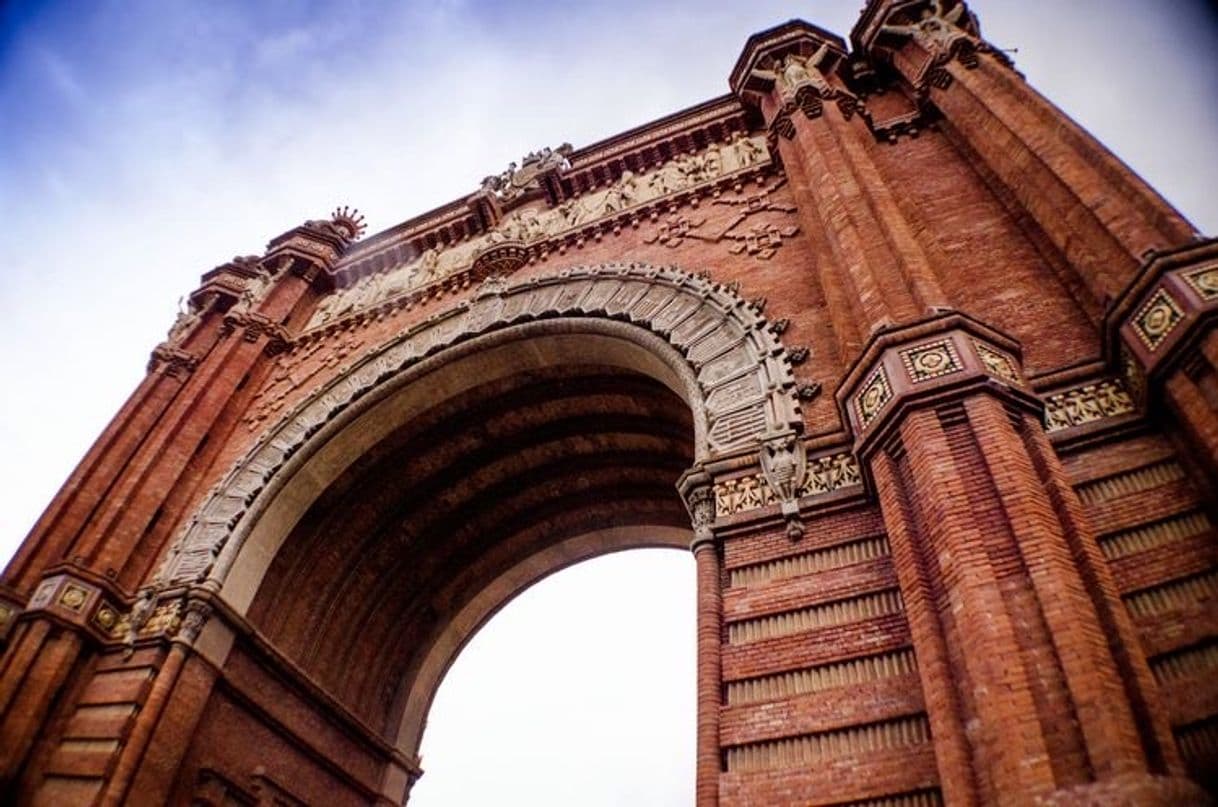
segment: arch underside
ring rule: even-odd
[[[692,460],[690,409],[660,382],[631,371],[593,363],[571,363],[527,370],[474,386],[403,423],[338,475],[296,523],[267,569],[247,614],[252,624],[324,688],[408,754],[417,752],[427,709],[445,671],[469,637],[506,602],[540,578],[585,558],[635,546],[681,546],[689,540],[688,518],[673,485]]]

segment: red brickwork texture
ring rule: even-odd
[[[24,804],[402,804],[409,793],[433,682],[483,618],[543,574],[599,553],[641,544],[679,545],[694,533],[674,485],[687,468],[713,484],[751,473],[772,497],[698,526],[698,805],[1180,804],[1218,789],[1218,337],[1205,317],[1146,368],[1116,348],[1110,301],[1147,284],[1145,253],[1183,248],[1192,228],[1148,187],[1025,83],[959,14],[952,47],[894,33],[918,8],[870,0],[853,39],[860,70],[844,70],[844,41],[799,22],[753,36],[732,79],[735,94],[572,155],[558,192],[588,194],[749,133],[770,152],[740,178],[681,193],[529,248],[526,262],[503,271],[509,284],[622,261],[704,274],[762,313],[783,344],[800,397],[801,458],[849,455],[863,484],[783,492],[785,466],[764,446],[715,457],[692,441],[694,417],[661,373],[631,372],[597,354],[465,386],[393,426],[316,490],[274,468],[242,507],[300,504],[299,518],[266,527],[265,568],[237,596],[217,583],[151,589],[158,564],[224,476],[298,407],[415,326],[476,298],[483,278],[461,273],[403,301],[308,329],[327,296],[443,241],[478,235],[504,213],[479,194],[357,245],[333,223],[312,222],[273,241],[268,256],[209,272],[196,296],[200,317],[185,336],[159,348],[146,377],[58,494],[2,578],[0,633],[0,798]],[[885,352],[925,343],[948,309],[1004,345],[1012,374],[899,378],[857,434],[844,414]],[[1047,432],[1040,412],[1048,395],[1102,381],[1120,387],[1137,406]],[[790,86],[770,68],[819,53],[829,67],[817,81]],[[348,426],[308,438],[311,458],[360,436]],[[239,289],[265,271],[270,289],[248,306]],[[766,232],[764,242],[728,236],[744,222]]]

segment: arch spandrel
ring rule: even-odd
[[[489,278],[470,298],[415,325],[312,393],[263,435],[208,496],[170,550],[153,583],[162,587],[204,582],[222,592],[226,576],[262,514],[290,480],[333,437],[396,390],[460,355],[462,344],[532,323],[534,335],[580,330],[607,335],[634,345],[634,368],[659,379],[686,401],[693,413],[695,458],[699,461],[756,450],[767,436],[800,432],[802,420],[791,364],[774,326],[728,287],[676,269],[631,263],[572,268],[512,284],[500,278]],[[274,548],[261,546],[253,551],[263,555]]]

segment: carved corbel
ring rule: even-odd
[[[186,602],[185,611],[178,629],[177,637],[192,645],[197,639],[213,610],[210,604],[202,600],[191,599]]]
[[[148,373],[160,371],[171,377],[181,379],[192,373],[199,363],[198,357],[169,343],[162,343],[153,349],[147,368]]]
[[[797,434],[792,430],[769,435],[762,442],[760,461],[767,482],[779,500],[781,511],[787,525],[787,535],[793,542],[802,537],[804,530],[799,511],[798,499],[806,478],[807,462],[804,447]]]

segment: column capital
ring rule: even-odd
[[[715,537],[712,525],[715,519],[715,494],[712,477],[700,466],[694,466],[683,473],[677,483],[677,489],[689,513],[694,533],[690,548],[695,553],[704,546],[715,546]]]
[[[858,103],[854,94],[847,90],[839,72],[848,59],[845,42],[841,37],[801,20],[794,20],[756,34],[749,38],[729,77],[730,87],[744,104],[760,109],[771,132],[771,142],[779,135],[788,139],[795,135],[790,115],[800,111],[809,119],[821,117],[825,101],[835,101],[846,117],[853,115]]]
[[[892,53],[902,48],[906,42],[912,41],[923,51],[933,64],[941,64],[956,57],[966,64],[975,63],[975,55],[981,44],[980,28],[976,17],[963,0],[869,0],[849,37],[856,51],[885,63],[891,60]]]
[[[1218,320],[1218,239],[1205,239],[1167,251],[1149,252],[1133,280],[1111,305],[1105,319],[1106,349],[1110,362],[1119,367],[1139,408],[1145,407],[1149,388],[1186,363],[1189,355]]]
[[[836,394],[838,406],[855,439],[855,451],[862,461],[897,424],[909,408],[937,405],[983,389],[1000,395],[1038,414],[1044,405],[1033,393],[1022,371],[1020,345],[1016,340],[959,312],[946,312],[897,328],[885,328],[874,334],[847,373]]]

